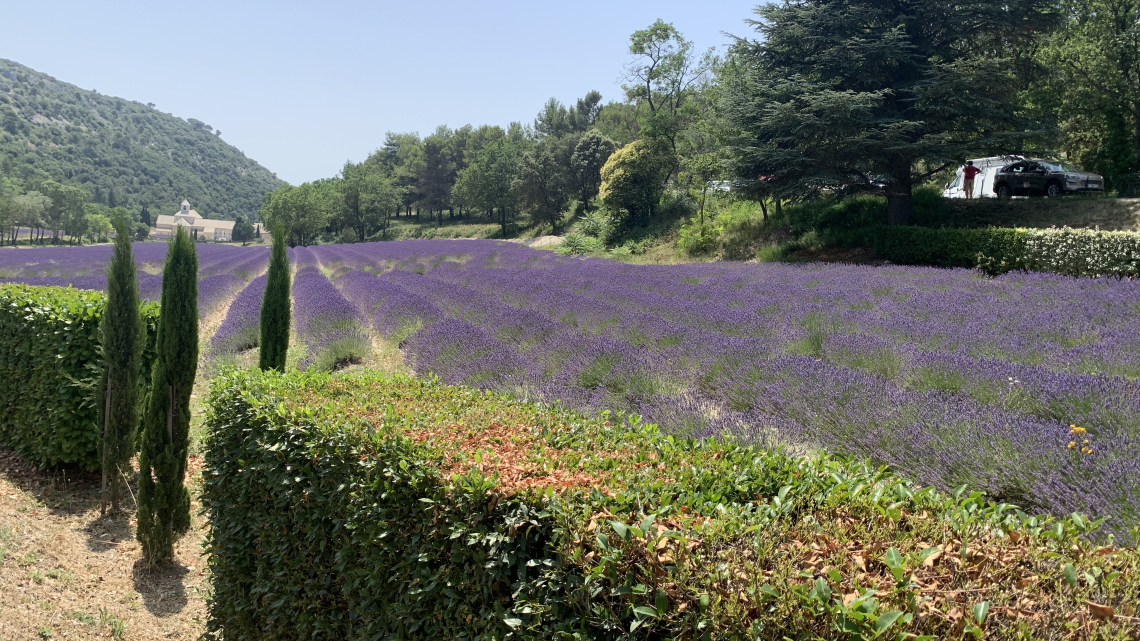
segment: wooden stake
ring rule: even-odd
[[[107,457],[108,452],[107,441],[109,426],[109,417],[111,398],[110,380],[108,377],[108,386],[105,392],[105,406],[104,421],[103,442],[102,471],[101,504],[101,516],[104,516],[106,511],[106,496],[108,488],[108,472],[107,468],[108,464]]]

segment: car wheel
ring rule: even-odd
[[[1045,195],[1050,198],[1060,198],[1063,194],[1063,190],[1060,184],[1055,182],[1050,182],[1046,187]]]
[[[999,199],[1007,199],[1011,197],[1011,192],[1009,186],[1005,184],[1000,184],[996,187],[995,191]]]

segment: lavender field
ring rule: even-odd
[[[295,331],[303,350],[297,366],[328,368],[365,357],[375,338],[397,343],[414,372],[586,410],[633,412],[673,433],[824,450],[876,460],[922,483],[949,489],[964,484],[1025,508],[1063,514],[1077,510],[1105,520],[1119,536],[1140,521],[1140,282],[1011,274],[993,280],[972,271],[901,267],[724,263],[639,267],[601,259],[571,258],[494,241],[411,241],[293,249]],[[200,246],[202,305],[230,306],[206,352],[209,359],[255,347],[266,249]],[[0,250],[0,278],[100,289],[108,247]],[[157,298],[164,244],[137,245],[144,297]]]

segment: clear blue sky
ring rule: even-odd
[[[716,47],[722,51],[730,39],[723,34],[752,35],[744,23],[760,0],[660,1],[595,0],[466,2],[422,0],[375,2],[340,0],[314,2],[108,0],[5,2],[0,55],[84,88],[145,103],[183,118],[197,118],[223,131],[222,137],[292,184],[336,174],[346,159],[361,160],[382,143],[386,130],[428,133],[438,125],[529,123],[549,96],[569,103],[594,88],[608,100],[621,99],[620,80],[628,55],[628,35],[660,18],[673,24],[700,49]]]

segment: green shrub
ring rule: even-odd
[[[694,218],[681,226],[677,243],[679,248],[688,254],[693,256],[713,253],[720,245],[720,238],[722,231],[718,225],[712,220],[708,220],[704,225],[698,219]]]
[[[63,288],[5,284],[0,287],[0,371],[0,440],[39,465],[75,464],[91,470],[99,469],[101,430],[98,420],[98,379],[100,371],[100,322],[106,299],[100,292]],[[140,308],[148,331],[140,385],[144,389],[153,359],[158,306],[145,302]]]
[[[1140,278],[1140,232],[1113,232],[1067,228],[1033,229],[988,228],[974,229],[907,227],[889,227],[885,226],[847,232],[831,236],[837,244],[864,244],[871,247],[878,256],[896,263],[953,267],[976,267],[992,275],[1017,270],[1048,272],[1071,276]]]
[[[606,250],[605,242],[601,239],[576,232],[572,232],[565,235],[561,243],[554,248],[556,252],[566,255],[580,255],[601,253]]]
[[[1018,230],[1024,244],[1024,268],[1034,271],[1043,271],[1075,276],[1110,276],[1135,278],[1140,277],[1140,233],[1065,228],[1047,229]]]
[[[887,221],[886,198],[878,194],[860,194],[852,196],[817,198],[796,203],[785,207],[782,218],[776,222],[789,225],[795,231],[800,233],[813,229],[820,231],[831,230],[847,230],[886,225]],[[935,227],[955,225],[954,211],[942,196],[942,190],[932,186],[923,186],[913,190],[912,201],[914,220],[917,225]]]
[[[576,231],[586,236],[596,238],[604,242],[608,241],[614,226],[612,218],[608,212],[602,207],[597,210],[584,214],[576,226]]]
[[[208,535],[212,584],[207,637],[229,639],[700,639],[865,638],[930,634],[950,638],[957,618],[949,611],[982,600],[996,611],[1035,599],[1037,616],[1016,621],[1025,638],[1040,637],[1086,615],[1085,598],[1116,608],[1136,593],[1136,550],[1103,549],[1093,556],[1095,526],[1079,516],[1059,521],[1034,518],[959,489],[952,498],[912,486],[883,470],[823,456],[804,458],[716,441],[677,440],[635,420],[589,420],[557,408],[542,408],[490,393],[401,377],[241,371],[214,378],[208,403],[203,502],[212,523]],[[1096,574],[1120,581],[1107,592],[1093,583],[1063,582],[1096,564]],[[971,595],[965,605],[924,597],[924,590]],[[1104,623],[1105,638],[1123,638],[1128,622]],[[1030,567],[1037,580],[1018,586]]]
[[[982,249],[985,230],[891,226],[874,227],[869,235],[875,254],[882,258],[901,264],[949,267],[976,267],[977,255]]]

